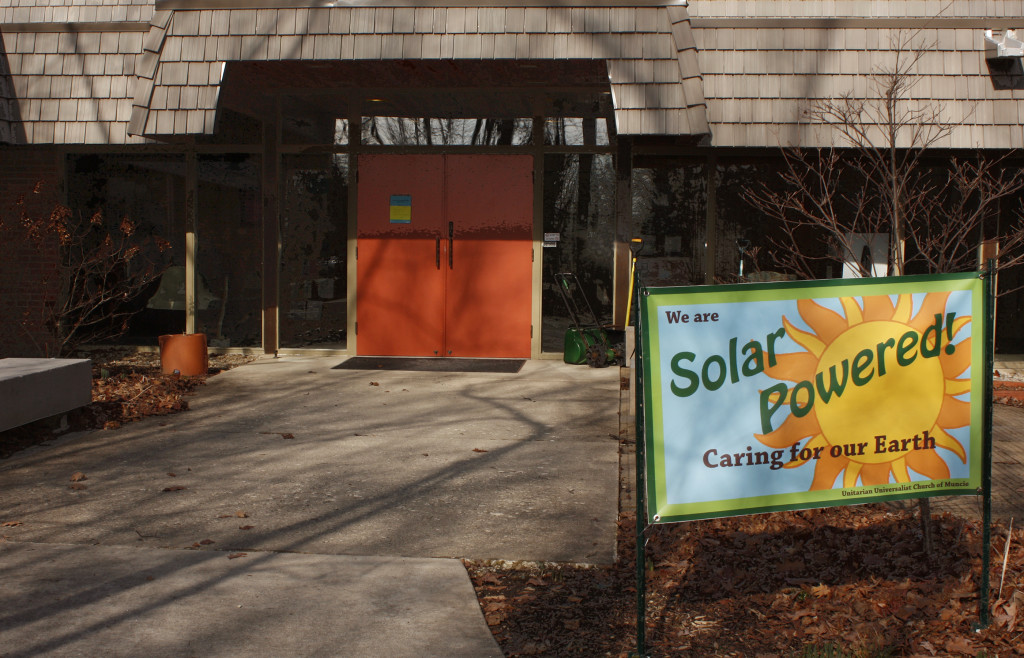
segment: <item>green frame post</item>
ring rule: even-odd
[[[647,528],[646,509],[645,453],[646,435],[644,396],[644,353],[643,353],[641,300],[646,291],[642,283],[639,271],[636,271],[634,283],[635,288],[633,304],[635,341],[635,355],[634,359],[635,377],[635,454],[636,542],[637,614],[636,647],[636,656],[646,657],[646,563],[645,536]]]
[[[982,501],[982,559],[979,600],[979,621],[976,630],[987,628],[990,623],[990,563],[991,541],[991,481],[993,438],[992,439],[993,409],[994,334],[995,322],[994,312],[995,300],[996,265],[994,259],[988,259],[982,275],[986,282],[983,302],[986,323],[984,356],[985,382],[983,398],[984,412],[983,418]]]

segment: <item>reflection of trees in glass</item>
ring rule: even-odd
[[[632,183],[632,212],[635,234],[644,239],[642,258],[646,283],[652,285],[679,285],[703,282],[707,190],[705,168],[702,164],[689,163],[634,169]]]
[[[592,146],[597,145],[604,146],[609,144],[606,118],[588,118],[558,117],[546,119],[544,130],[544,141],[545,145]]]
[[[211,336],[211,343],[234,346],[255,346],[261,344],[262,286],[262,251],[260,239],[259,157],[251,154],[199,155],[197,163],[198,181],[198,286],[209,290],[217,302],[196,307],[196,329]]]
[[[528,118],[506,119],[464,118],[413,118],[376,116],[378,117],[364,117],[362,124],[362,143],[373,145],[488,145],[492,146],[509,145],[526,145],[532,142],[532,120]]]
[[[775,251],[780,232],[777,225],[762,214],[752,209],[743,197],[744,190],[752,185],[771,184],[778,179],[781,162],[777,160],[749,160],[724,162],[717,167],[717,207],[715,265],[715,280],[719,282],[733,282],[739,277],[740,253],[737,240],[750,241],[744,256],[744,271],[747,275],[759,271],[773,261],[769,254]]]
[[[324,342],[343,343],[346,320],[344,304],[346,292],[347,208],[348,160],[344,155],[297,156],[285,162],[286,187],[281,222],[281,293],[280,338],[282,347],[295,347]]]
[[[613,286],[614,197],[615,183],[613,162],[611,155],[577,154],[548,155],[545,160],[544,233],[558,233],[560,237],[556,247],[544,250],[546,283],[550,283],[551,274],[560,271],[574,272],[580,280],[583,290],[600,315],[610,316]],[[562,303],[555,290],[545,295],[545,313],[563,313]]]

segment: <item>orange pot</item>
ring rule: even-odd
[[[189,376],[206,375],[208,371],[208,363],[207,338],[205,333],[181,334],[161,335],[158,339],[160,348],[161,366],[163,374],[172,374],[176,372],[181,375]]]

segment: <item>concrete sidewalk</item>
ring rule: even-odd
[[[481,615],[470,579],[458,560],[254,553],[230,559],[225,552],[167,550],[117,546],[21,543],[0,543],[0,570],[4,603],[0,612],[0,655],[9,658],[35,656],[136,656],[178,658],[196,656],[502,656]]]
[[[0,465],[0,523],[17,523],[1,529],[0,578],[18,597],[0,611],[0,655],[389,655],[501,655],[483,620],[464,568],[455,558],[608,563],[614,561],[618,460],[618,369],[597,370],[531,360],[518,375],[333,370],[343,357],[263,359],[209,379],[184,414],[151,418],[118,430],[66,437],[23,453]],[[246,611],[244,599],[254,591],[263,608]],[[274,629],[275,643],[261,644],[260,636]]]

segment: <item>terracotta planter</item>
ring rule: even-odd
[[[205,334],[181,334],[161,335],[158,339],[160,348],[161,366],[163,374],[172,374],[176,373],[187,376],[206,375],[208,371],[208,362],[207,339]]]

